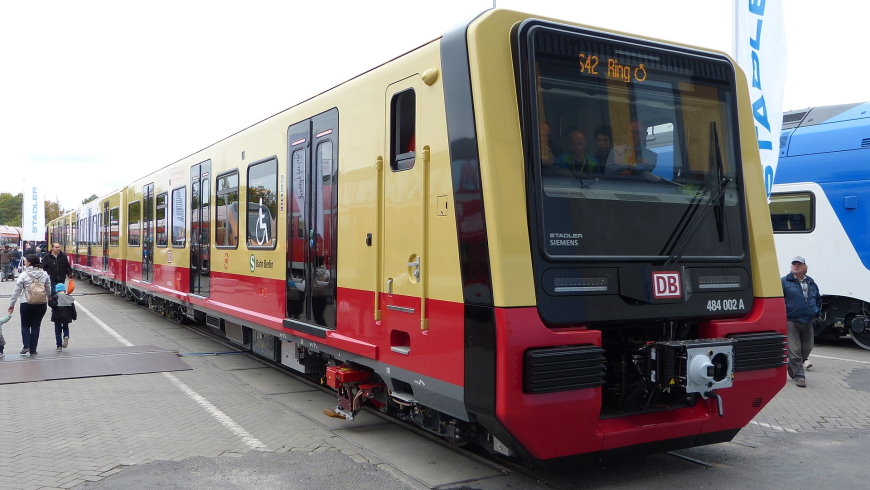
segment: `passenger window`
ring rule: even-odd
[[[128,205],[128,246],[140,246],[140,234],[141,206],[139,201],[134,201]],[[86,231],[84,227],[81,230]]]
[[[248,170],[247,183],[247,221],[246,225],[247,233],[247,239],[246,243],[248,248],[275,248],[277,244],[277,159],[273,159],[251,165]]]
[[[172,209],[171,214],[172,244],[173,247],[184,247],[186,235],[186,205],[185,200],[186,192],[186,188],[182,187],[172,191]]]
[[[330,269],[330,264],[334,262],[336,254],[332,246],[335,237],[337,212],[336,205],[336,169],[333,154],[333,143],[329,139],[318,144],[316,150],[317,171],[320,175],[321,186],[314,209],[318,210],[318,215],[315,219],[315,279],[319,286],[325,286],[329,284],[331,275],[335,271]]]
[[[120,208],[116,207],[111,209],[109,213],[110,217],[110,246],[119,246],[119,209]]]
[[[217,181],[216,209],[215,220],[215,246],[219,248],[236,248],[238,244],[239,209],[239,180],[238,171],[218,176]]]
[[[657,155],[657,164],[653,173],[667,179],[672,180],[680,177],[684,173],[682,168],[675,168],[674,161],[680,162],[683,159],[678,155],[675,159],[675,153],[677,150],[674,143],[674,124],[671,122],[663,122],[655,123],[649,127],[646,142],[647,147]]]
[[[814,230],[814,197],[812,193],[805,192],[803,193],[791,193],[771,194],[769,203],[773,232],[778,233],[807,233]]]
[[[166,247],[168,243],[167,230],[166,210],[167,198],[167,192],[156,196],[156,231],[155,242],[157,247]]]
[[[415,136],[415,93],[413,89],[409,89],[394,95],[391,102],[391,153],[390,164],[393,171],[407,170],[414,166],[416,145]]]
[[[306,174],[306,153],[304,149],[298,149],[293,152],[292,157],[292,200],[290,204],[291,220],[291,233],[293,237],[300,240],[305,238],[305,231],[306,225],[305,220]]]
[[[100,221],[100,214],[98,213],[92,217],[92,245],[100,245],[100,235],[99,237],[100,229],[99,225]]]

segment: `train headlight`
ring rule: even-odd
[[[606,293],[608,290],[608,277],[557,277],[554,280],[553,290],[558,293]]]
[[[719,290],[740,289],[742,288],[741,279],[738,275],[706,275],[698,277],[698,290]]]

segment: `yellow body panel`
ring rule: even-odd
[[[514,68],[510,50],[503,48],[511,43],[510,32],[513,25],[529,16],[516,12],[500,10],[484,14],[468,28],[469,59],[481,166],[481,177],[486,220],[486,229],[490,254],[494,306],[500,307],[536,305],[531,259],[526,202],[525,169]]]
[[[739,105],[738,124],[741,129],[740,142],[742,155],[744,185],[747,198],[747,216],[749,232],[749,249],[751,256],[753,288],[755,297],[783,297],[783,292],[778,270],[778,262],[773,237],[769,206],[767,201],[761,162],[755,134],[748,89],[743,71],[734,63],[737,74],[737,98],[745,103]]]

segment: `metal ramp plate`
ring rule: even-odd
[[[191,368],[178,357],[175,352],[154,346],[116,347],[100,349],[84,349],[73,351],[47,351],[34,357],[7,353],[0,361],[0,384],[4,384],[91,377],[140,374],[171,371],[190,370]]]

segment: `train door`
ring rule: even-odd
[[[96,211],[92,217],[92,221],[91,225],[92,231],[92,247],[91,252],[93,256],[91,266],[96,268],[101,266],[101,256],[97,254],[100,253],[102,249],[100,241],[100,223],[101,215],[99,212],[99,207],[97,207]]]
[[[102,265],[102,271],[109,271],[109,246],[110,228],[109,230],[110,222],[110,213],[109,202],[108,200],[103,203],[102,222],[101,224],[102,228],[102,248],[103,252]]]
[[[142,233],[142,280],[150,283],[153,279],[153,263],[154,241],[154,184],[150,183],[143,186],[143,210]]]
[[[93,243],[93,236],[92,238],[93,228],[92,224],[93,218],[93,211],[89,208],[87,211],[87,217],[83,220],[84,234],[84,239],[86,246],[86,256],[85,265],[88,267],[92,267]]]
[[[210,174],[211,162],[209,160],[191,167],[191,204],[190,283],[190,293],[201,296],[209,296],[210,284],[210,196]]]
[[[424,180],[425,174],[424,153],[416,144],[423,141],[417,116],[421,90],[421,80],[418,75],[389,86],[386,93],[385,156],[386,161],[382,173],[381,194],[383,231],[380,243],[381,263],[380,277],[382,290],[381,312],[384,323],[390,330],[392,347],[403,348],[408,346],[409,333],[421,327],[422,309],[426,305],[421,300],[423,293],[424,226]]]
[[[311,119],[295,124],[288,129],[288,176],[289,193],[287,231],[288,235],[286,309],[292,327],[299,327],[298,321],[334,330],[336,323],[336,283],[337,205],[338,113],[335,108]]]
[[[73,260],[75,265],[80,265],[80,240],[79,221],[79,217],[78,213],[76,213],[71,215],[71,245],[73,249]]]

